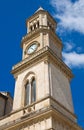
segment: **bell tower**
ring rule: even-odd
[[[61,42],[57,36],[56,37],[55,31],[57,24],[56,22],[50,14],[42,8],[41,7],[26,21],[27,27],[27,34],[24,38],[23,36],[22,42],[23,54],[23,59],[24,59],[34,52],[35,51],[33,50],[38,51],[44,47],[48,46],[50,48],[54,51],[55,55],[56,53],[58,57],[61,58],[62,43]],[[33,47],[32,45],[33,43]]]
[[[65,64],[62,59],[62,48],[63,46],[61,41],[55,32],[57,25],[56,21],[53,18],[49,13],[42,8],[40,7],[31,17],[27,19],[26,23],[27,27],[27,34],[22,38],[21,45],[23,52],[22,57],[22,61],[15,65],[12,69],[12,73],[16,79],[15,84],[15,90],[13,107],[13,111],[17,111],[16,113],[17,117],[19,116],[21,120],[24,120],[20,126],[18,123],[18,128],[22,130],[59,130],[78,130],[76,129],[81,130],[80,129],[76,123],[76,117],[74,114],[73,106],[70,87],[70,81],[73,77],[73,75],[71,71]]]

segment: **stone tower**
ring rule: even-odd
[[[73,75],[71,71],[65,64],[62,60],[62,43],[61,41],[55,33],[56,28],[57,24],[56,22],[50,14],[42,8],[41,7],[26,21],[27,27],[27,32],[26,36],[23,37],[22,40],[21,44],[23,52],[22,57],[22,61],[15,65],[12,69],[12,73],[16,79],[15,84],[15,91],[14,96],[13,109],[11,113],[5,118],[4,118],[0,121],[1,125],[0,128],[6,130],[59,130],[81,130],[81,129],[77,124],[76,120],[76,116],[74,114],[73,106],[70,87],[70,80],[72,79]]]

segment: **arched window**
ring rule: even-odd
[[[34,31],[36,28],[36,24],[34,24]]]
[[[32,79],[31,78],[29,82],[28,80],[25,86],[25,105],[29,105],[34,102],[36,101],[36,81],[34,77]]]
[[[37,23],[37,27],[39,28],[39,20]]]
[[[30,27],[30,31],[32,31],[33,30],[31,25]]]

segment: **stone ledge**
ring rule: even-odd
[[[40,26],[40,28],[39,28],[35,30],[34,30],[23,37],[21,41],[21,47],[23,47],[23,44],[27,42],[28,42],[29,38],[30,40],[32,36],[33,37],[41,33],[41,32],[44,33],[49,33],[51,37],[52,36],[53,36],[59,45],[63,46],[62,43],[62,42],[57,34],[54,33],[56,32],[54,32],[47,27],[49,26]]]
[[[22,113],[20,117],[16,119],[14,119],[11,121],[7,123],[2,124],[0,127],[0,128],[3,127],[12,125],[20,122],[24,119],[26,118],[30,118],[31,116],[38,115],[42,112],[50,110],[52,108],[58,113],[64,117],[68,120],[72,122],[76,123],[76,116],[67,109],[62,105],[50,96],[46,96],[46,97],[28,106],[26,106],[16,111],[12,112],[10,116],[11,116],[11,118],[14,114],[18,114],[20,111]],[[46,100],[49,99],[50,101],[50,105],[46,107],[42,108],[38,110],[35,110],[35,105],[37,105],[39,103],[44,102],[42,101]],[[9,117],[8,115],[8,117],[4,117],[2,120],[5,118],[8,120],[7,118]],[[52,101],[54,101],[54,105],[53,107]]]
[[[72,77],[73,79],[73,75],[71,71],[67,65],[60,59],[58,57],[53,51],[54,50],[52,50],[47,46],[45,47],[40,50],[36,52],[31,56],[25,59],[14,66],[13,67],[11,73],[14,74],[18,72],[19,72],[27,67],[28,67],[35,64],[36,63],[47,60],[50,62],[51,61],[56,64],[61,71],[69,78],[69,81]]]
[[[65,122],[71,126],[74,126],[72,127],[78,130],[82,130],[81,129],[77,124],[77,123],[74,122],[61,113],[52,106],[48,106],[50,107],[46,107],[37,111],[33,112],[29,114],[24,115],[20,118],[19,118],[16,120],[14,120],[1,126],[0,125],[0,130],[5,130],[6,128],[12,130],[14,128],[18,128],[24,126],[29,123],[30,124],[29,122],[35,122],[36,120],[39,121],[45,119],[49,117],[54,117],[58,119],[58,117],[60,121]]]

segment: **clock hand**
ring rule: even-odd
[[[30,49],[35,50],[33,48]]]

